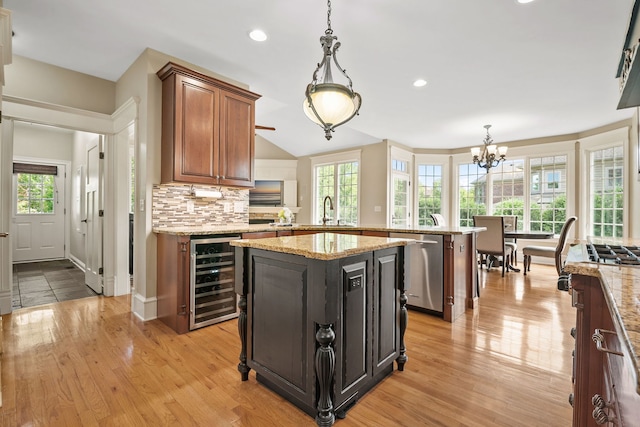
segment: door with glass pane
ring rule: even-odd
[[[14,197],[13,220],[13,262],[23,262],[65,258],[64,242],[65,232],[64,186],[65,164],[53,165],[33,165],[25,163],[16,163],[16,165],[25,165],[24,171],[13,174],[13,193]]]

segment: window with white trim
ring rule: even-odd
[[[417,164],[418,198],[418,225],[434,225],[430,215],[433,214],[442,214],[442,189],[443,169],[442,165],[436,164]]]
[[[359,177],[359,153],[350,152],[335,156],[324,156],[312,159],[314,178],[314,214],[312,220],[313,224],[321,224],[326,195],[330,197],[334,207],[333,212],[329,208],[329,201],[326,202],[326,215],[330,218],[329,223],[334,224],[348,224],[357,225],[358,221]]]
[[[623,182],[624,164],[624,154],[623,145],[612,147],[590,152],[590,175],[591,197],[590,203],[591,219],[591,226],[590,235],[600,237],[623,237],[624,201],[624,186]]]

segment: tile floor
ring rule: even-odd
[[[25,307],[29,307],[51,303],[88,297],[98,295],[84,283],[84,272],[69,260],[52,261],[18,264],[13,265],[13,282],[12,305],[13,310]]]

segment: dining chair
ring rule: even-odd
[[[503,215],[504,227],[505,231],[517,231],[517,223],[518,217],[515,215]],[[513,264],[517,266],[517,239],[513,238],[505,238],[505,243],[512,248],[512,254],[513,252],[512,260]]]
[[[500,257],[502,262],[502,276],[504,277],[505,270],[509,264],[512,253],[512,248],[506,245],[504,239],[504,224],[502,216],[484,215],[473,216],[474,227],[485,227],[486,230],[478,233],[476,239],[476,248],[477,252],[480,256],[480,263],[484,262],[487,266],[488,270],[491,266],[492,262],[490,257]]]
[[[524,258],[523,257],[524,265],[524,274],[525,276],[530,269],[531,261],[532,256],[546,257],[555,259],[555,264],[558,275],[562,273],[563,264],[562,261],[562,254],[564,250],[568,233],[573,224],[578,218],[574,216],[570,216],[565,222],[561,230],[559,238],[556,247],[530,246],[525,246],[522,250]]]
[[[434,226],[446,226],[446,222],[443,215],[439,214],[430,214],[431,217],[434,223]]]

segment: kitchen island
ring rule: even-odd
[[[401,372],[407,360],[404,338],[407,322],[405,283],[409,268],[405,247],[411,240],[332,233],[317,233],[306,235],[232,241],[236,254],[236,283],[240,312],[238,325],[242,348],[238,367],[243,381],[247,380],[250,369],[255,370],[257,380],[315,418],[318,426],[331,426],[337,417],[344,417],[346,412],[359,398],[392,372],[394,359]]]

